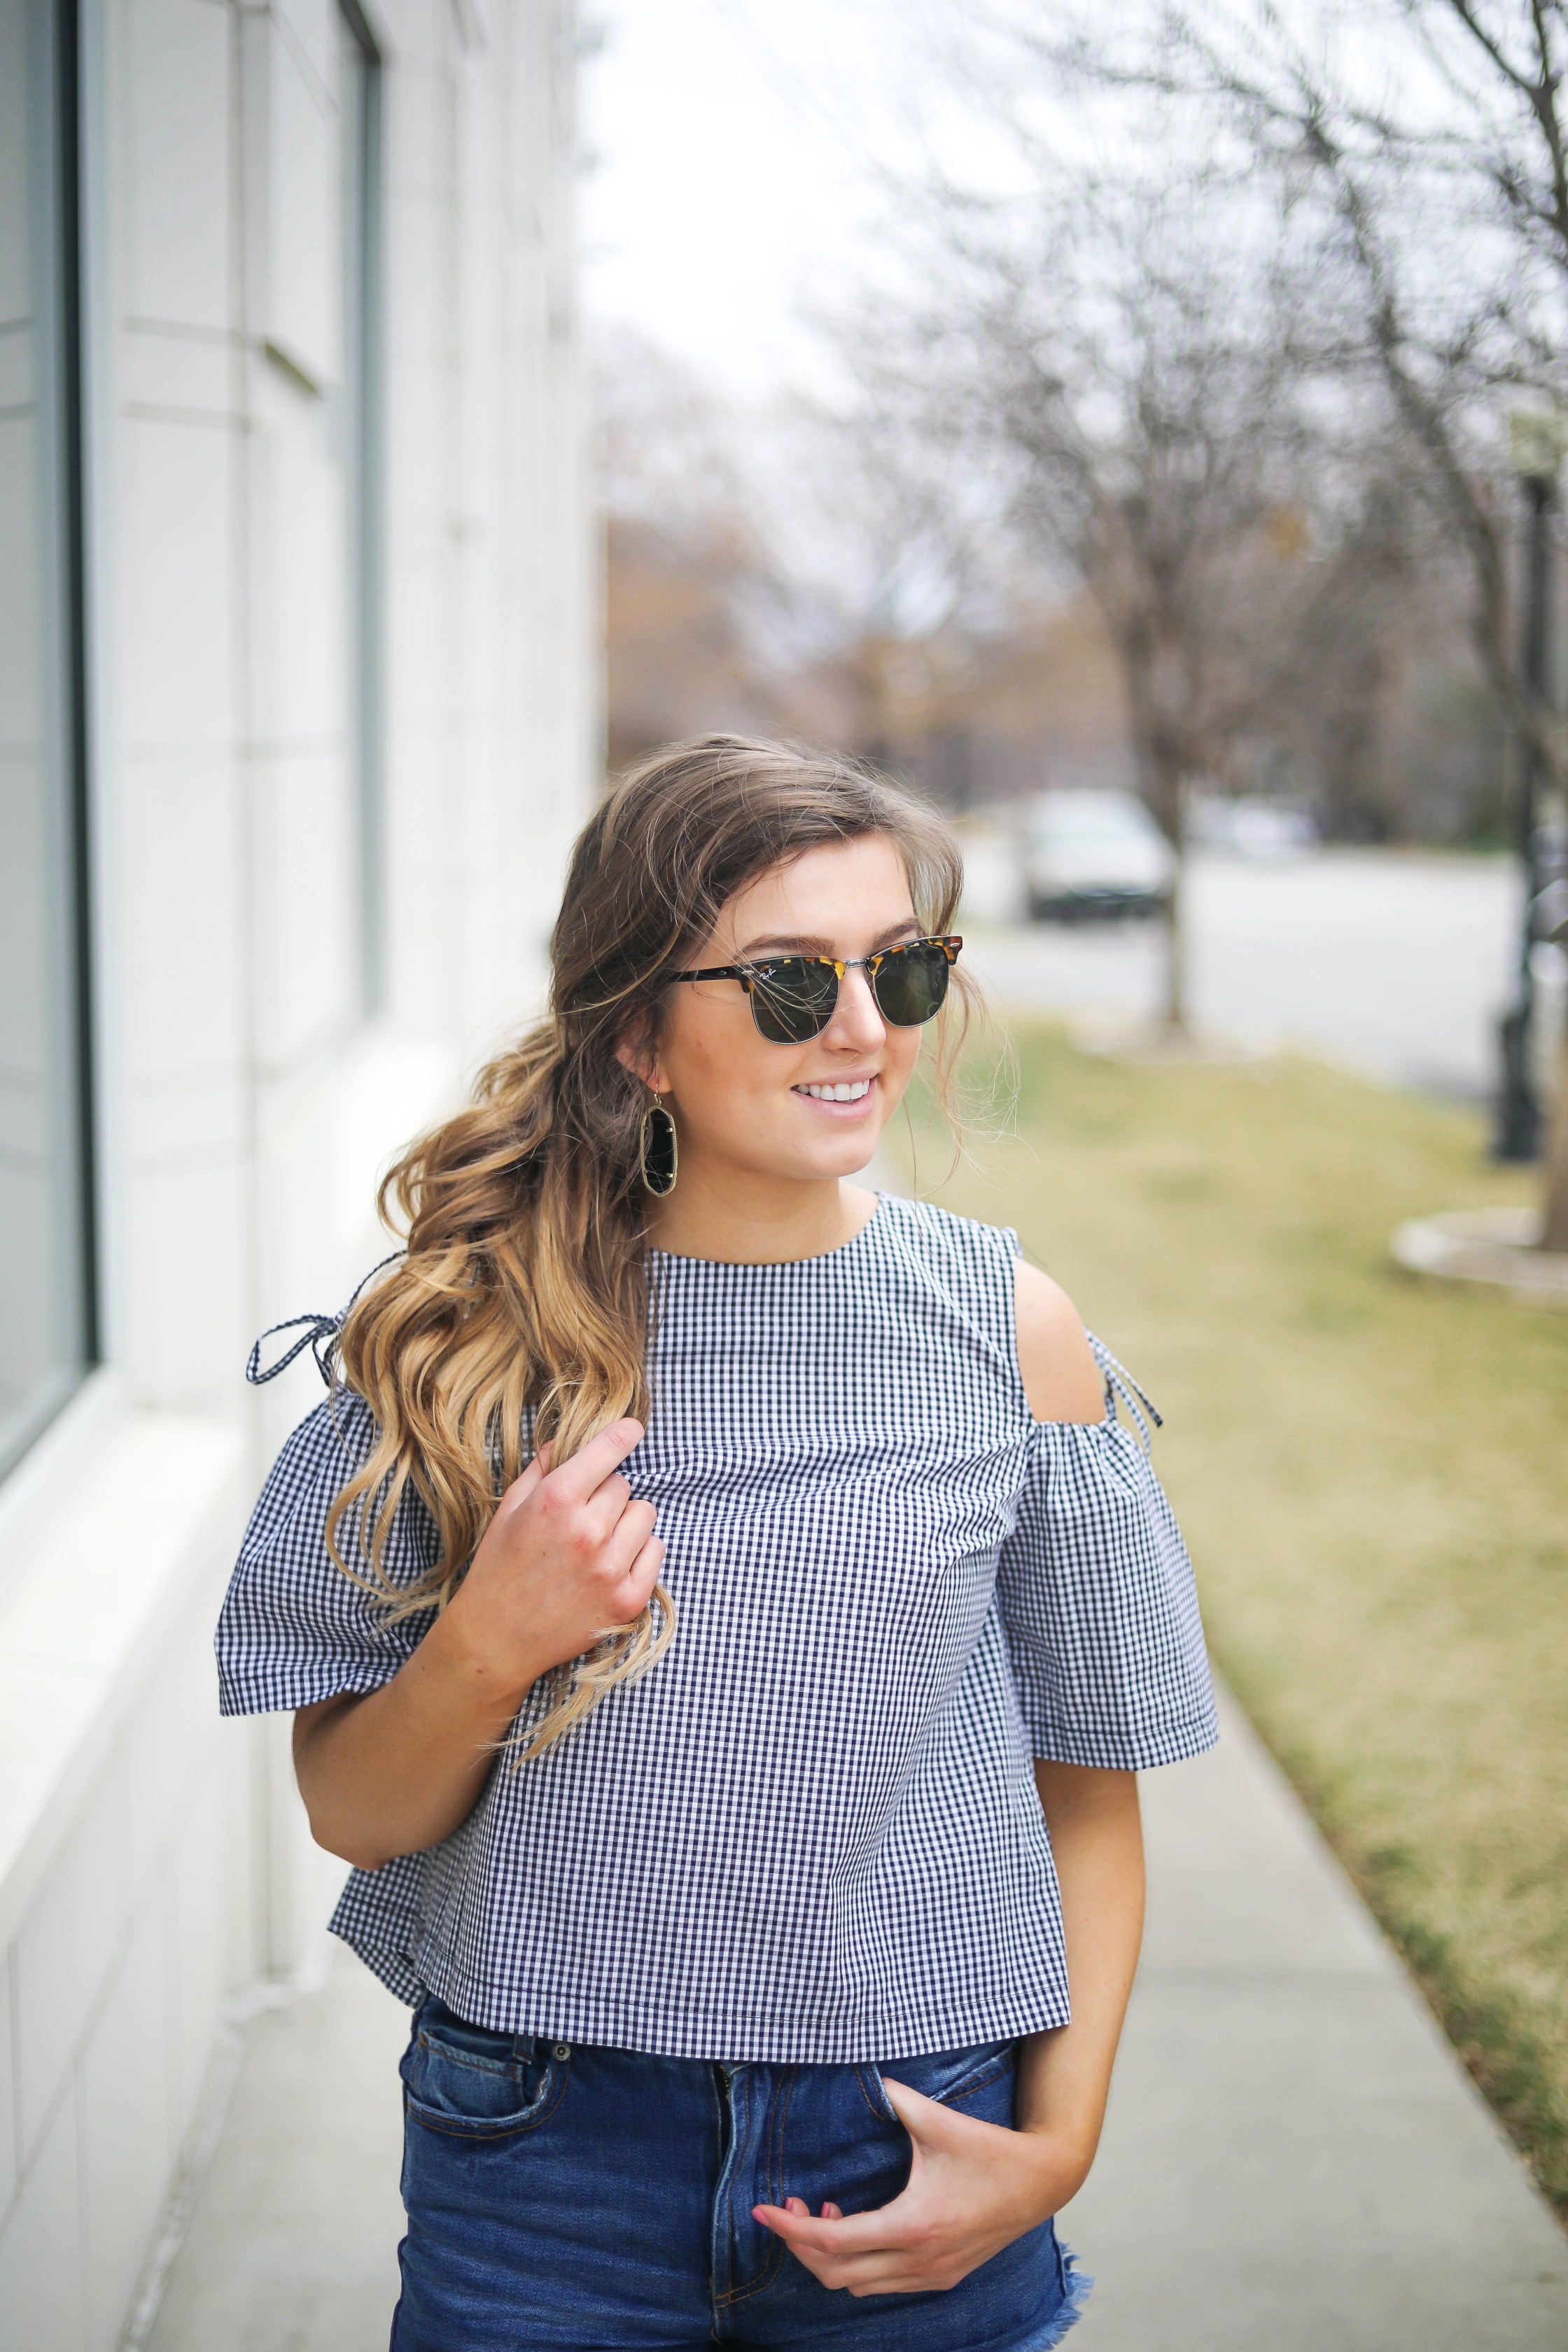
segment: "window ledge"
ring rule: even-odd
[[[14,1930],[166,1643],[183,1606],[215,1581],[231,1555],[244,1507],[245,1440],[239,1428],[191,1416],[109,1408],[84,1396],[50,1434],[49,1459],[33,1467],[42,1481],[0,1527],[15,1565],[0,1617],[0,1943]]]
[[[0,1482],[0,1614],[27,1573],[32,1542],[72,1492],[81,1469],[111,1425],[125,1415],[127,1402],[123,1377],[115,1368],[100,1367],[92,1370]]]

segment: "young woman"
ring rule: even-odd
[[[715,737],[654,757],[614,791],[578,841],[554,937],[551,1014],[483,1073],[474,1105],[416,1144],[389,1178],[408,1246],[329,1332],[336,1384],[283,1448],[247,1534],[218,1638],[226,1710],[294,1709],[297,1774],[317,1840],[354,1866],[333,1926],[416,2012],[405,2063],[406,2232],[396,2352],[615,2352],[714,2344],[1042,2352],[1070,2326],[1083,2292],[1051,2224],[1089,2170],[1140,1941],[1142,1876],[1135,1771],[1209,1746],[1214,1715],[1188,1562],[1142,1447],[1116,1420],[1117,1370],[1010,1234],[854,1184],[903,1095],[955,969],[959,855],[940,822],[877,780],[771,745]]]

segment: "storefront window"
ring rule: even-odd
[[[96,1353],[86,976],[83,670],[77,272],[76,22],[71,9],[43,0],[0,0],[0,1474],[9,1467],[79,1382]]]

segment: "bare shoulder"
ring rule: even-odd
[[[1020,1257],[1016,1263],[1016,1316],[1019,1364],[1031,1410],[1038,1421],[1099,1423],[1105,1415],[1103,1382],[1079,1315],[1067,1293],[1050,1277]]]

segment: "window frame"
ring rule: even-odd
[[[359,837],[360,954],[362,1009],[371,1017],[386,1010],[388,992],[384,681],[384,67],[382,50],[360,0],[337,0],[338,17],[359,56],[345,214],[349,235],[344,273],[344,394],[350,419],[349,541],[350,637],[350,730]]]

